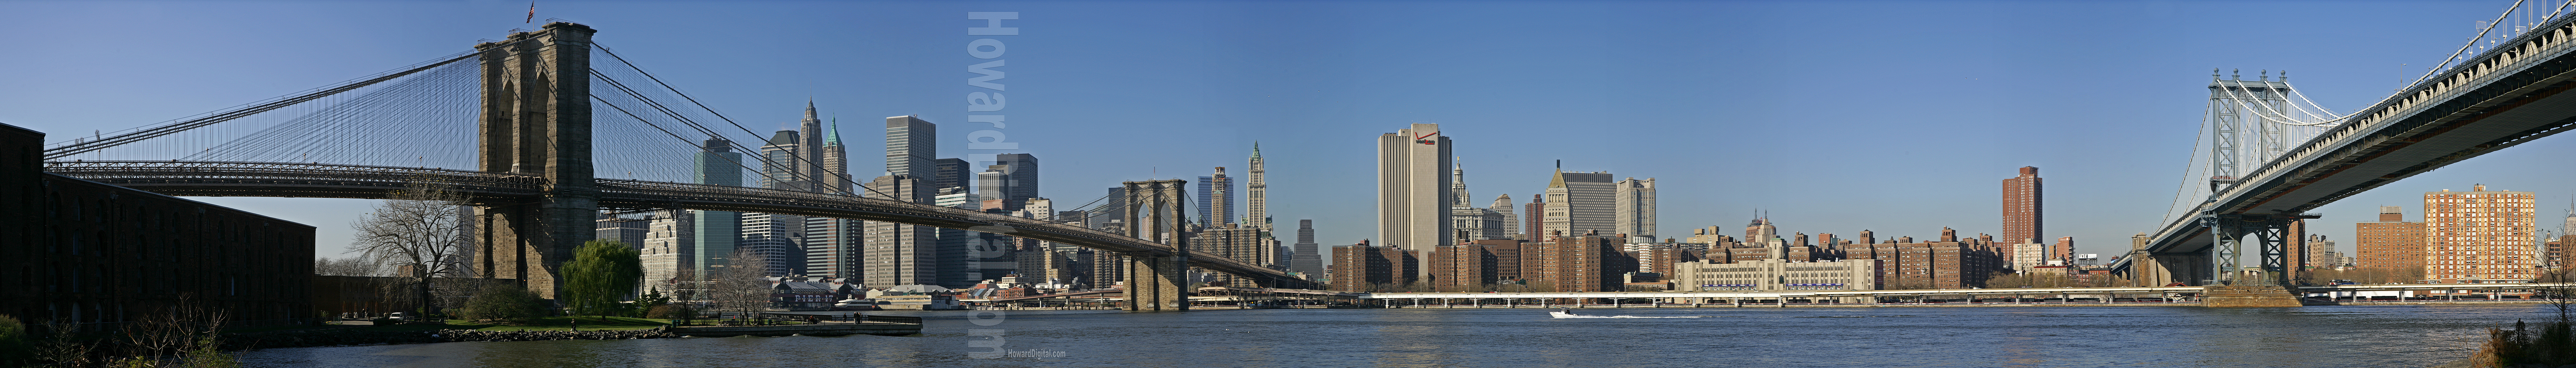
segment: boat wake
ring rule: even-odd
[[[1702,318],[1708,316],[1631,316],[1627,315],[1611,316],[1599,316],[1579,315],[1560,312],[1549,312],[1552,317],[1557,319],[1576,318]]]

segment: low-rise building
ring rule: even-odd
[[[1872,259],[1835,260],[1814,262],[1792,262],[1773,259],[1767,259],[1752,262],[1720,263],[1710,260],[1676,263],[1670,266],[1673,272],[1668,274],[1673,290],[1686,291],[1773,291],[1796,290],[1875,290],[1879,288],[1878,276],[1880,261]]]

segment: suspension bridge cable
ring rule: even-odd
[[[2443,66],[2447,66],[2458,59],[2461,54],[2478,45],[2497,24],[2518,10],[2526,0],[2518,0],[2505,12],[2482,28],[2478,35],[2471,38],[2471,42],[2457,50],[2443,61],[2418,79],[2414,82],[2419,84],[2441,71]],[[2564,10],[2564,5],[2560,8]]]
[[[757,137],[759,133],[753,131],[716,111],[690,96],[661,80],[656,76],[609,50],[605,46],[597,49],[615,60],[616,60],[667,90],[697,106],[723,121]],[[836,174],[845,177],[851,177],[845,173],[826,168],[820,168],[819,163],[808,163],[809,167],[815,167],[826,172],[817,174]],[[805,160],[802,153],[793,158],[799,161]],[[819,184],[824,181],[810,179],[806,179]],[[803,170],[792,170],[789,172],[800,172]]]
[[[107,147],[111,147],[223,122],[308,101],[385,81],[473,57],[475,53],[467,52],[462,55],[433,63],[323,90],[257,104],[247,108],[229,111],[202,118],[193,119],[100,139],[63,145],[46,149],[45,159],[53,159],[96,151]]]

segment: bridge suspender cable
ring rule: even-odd
[[[219,113],[209,116],[146,129],[91,141],[73,143],[46,149],[43,159],[52,160],[67,157],[152,138],[163,136],[244,117],[336,94],[390,80],[451,63],[475,57],[477,53],[467,52],[458,56],[409,69],[391,73],[314,92],[271,101],[246,108]]]
[[[692,103],[701,109],[756,138],[761,135],[757,132],[749,129],[705,105],[701,102],[669,85],[651,73],[644,70],[618,55],[603,46],[599,51],[626,66],[677,96]],[[815,176],[826,174],[838,175],[844,177],[851,177],[845,173],[834,172],[830,169],[822,169],[825,173],[804,173],[800,170],[790,170],[800,179],[814,182],[818,185],[824,181],[815,179]],[[697,127],[702,130],[706,130],[703,126],[690,119],[681,118],[684,123]],[[646,103],[661,108],[659,103],[652,102],[639,94],[635,94],[638,99],[645,99]],[[632,94],[636,93],[621,83],[616,84],[618,88]],[[803,161],[805,155],[800,154],[791,156],[791,161]],[[678,117],[676,113],[664,108],[665,113]],[[748,147],[741,147],[748,152],[759,152]],[[806,147],[805,150],[822,149],[819,147]],[[765,164],[776,164],[768,163],[766,157],[762,157]],[[600,74],[594,72],[593,75],[597,76]],[[601,79],[610,79],[603,76]],[[712,130],[707,131],[712,135]],[[840,188],[832,188],[836,191]],[[883,192],[878,195],[885,195]]]

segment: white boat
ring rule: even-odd
[[[1549,313],[1552,318],[1560,319],[1573,318],[1701,318],[1706,316],[1662,316],[1646,317],[1625,315],[1611,316],[1602,316],[1578,315],[1563,311],[1551,311]]]

